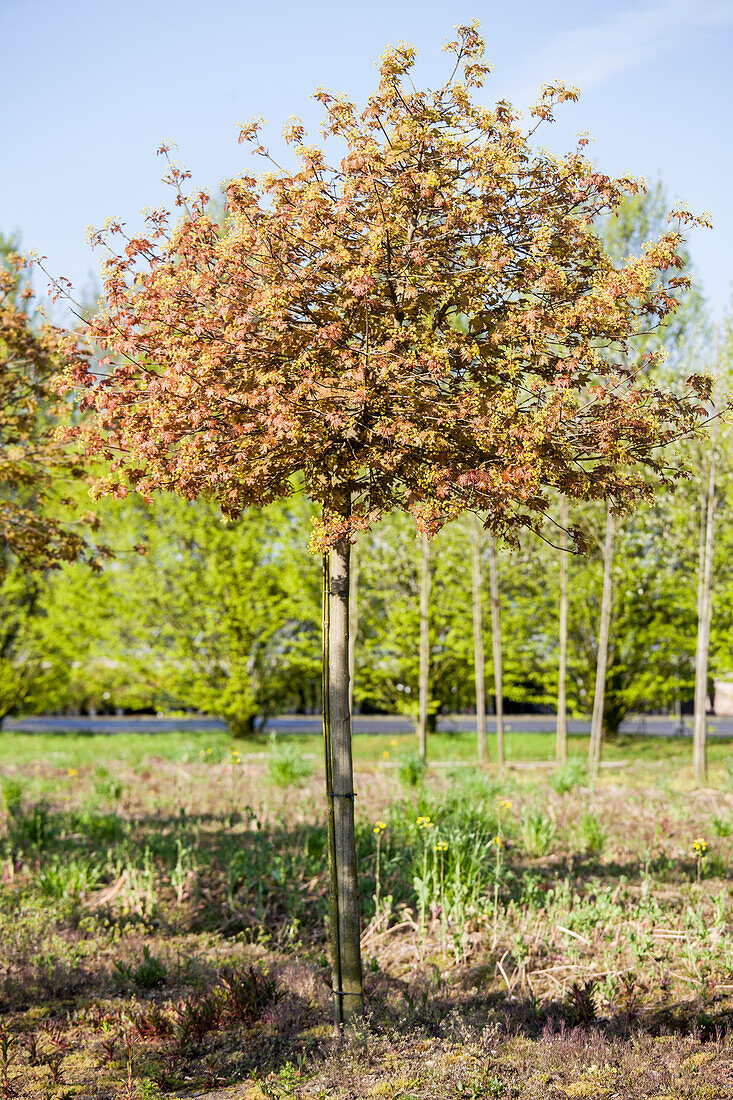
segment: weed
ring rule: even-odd
[[[539,858],[547,854],[553,842],[555,834],[555,826],[548,816],[537,809],[523,810],[520,833],[525,852],[529,858]]]
[[[222,973],[219,986],[223,1002],[223,1010],[229,1020],[249,1026],[261,1016],[263,1011],[281,999],[282,993],[276,982],[263,969],[251,966],[243,970],[227,967]]]
[[[9,778],[4,778],[2,788],[2,795],[5,806],[8,813],[11,817],[16,817],[20,811],[22,804],[22,798],[23,790],[21,784],[16,780]]]
[[[606,840],[606,833],[597,815],[591,812],[585,812],[581,817],[578,824],[578,837],[581,849],[585,854],[593,856],[600,856],[605,846]]]
[[[163,1100],[163,1094],[158,1084],[151,1078],[146,1077],[145,1079],[136,1081],[136,1100]]]
[[[550,780],[553,790],[558,794],[565,794],[573,790],[577,787],[587,783],[587,768],[581,760],[576,758],[571,758],[568,762],[554,772]]]
[[[28,1061],[31,1066],[37,1066],[39,1063],[39,1053],[38,1036],[35,1031],[31,1031],[26,1036],[26,1046],[28,1054]]]
[[[46,897],[58,900],[77,902],[97,885],[100,875],[98,868],[84,858],[69,858],[59,855],[55,855],[42,866],[36,881],[41,894]]]
[[[305,759],[294,745],[286,744],[279,745],[274,735],[271,739],[271,751],[268,763],[268,769],[271,781],[275,785],[281,787],[288,787],[298,785],[312,774],[313,766],[311,762]]]
[[[589,979],[581,984],[574,982],[568,992],[563,1008],[569,1022],[574,1026],[587,1026],[595,1021],[597,1016],[596,1003],[597,988],[598,984],[596,979]]]
[[[413,752],[403,757],[399,764],[398,771],[398,777],[400,781],[404,786],[414,788],[418,787],[425,775],[427,768],[426,762],[419,753]]]
[[[132,987],[143,990],[157,988],[165,984],[168,972],[166,966],[157,958],[151,954],[148,946],[143,946],[143,960],[136,966],[116,960],[114,967],[120,982],[126,987]]]
[[[725,818],[714,815],[711,819],[711,823],[712,829],[715,835],[722,838],[729,837],[733,832],[733,819],[726,817]]]

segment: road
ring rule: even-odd
[[[116,717],[50,717],[42,716],[19,719],[5,719],[0,726],[1,730],[27,732],[81,732],[107,734],[124,732],[150,733],[172,731],[187,731],[196,732],[225,729],[225,723],[218,719],[205,716],[190,716],[179,718],[160,718],[152,715]],[[397,716],[356,716],[354,724],[356,733],[391,734],[413,732],[414,726],[410,719]],[[675,718],[670,716],[636,716],[621,725],[621,733],[672,736],[677,733]],[[320,716],[287,715],[269,719],[264,732],[289,734],[318,733],[321,728]],[[505,731],[555,732],[555,719],[554,715],[510,715],[505,718]],[[469,714],[438,719],[438,730],[444,732],[475,731],[475,718]],[[717,718],[710,716],[707,730],[711,737],[733,737],[733,717]],[[569,734],[589,734],[590,721],[581,719],[572,719],[568,721]],[[688,716],[685,720],[687,736],[692,736],[692,719]],[[495,731],[495,719],[487,717],[488,732]]]

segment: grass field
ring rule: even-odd
[[[430,740],[431,768],[422,775],[410,735],[356,737],[357,848],[360,860],[368,1016],[361,1031],[338,1045],[332,1037],[326,932],[327,890],[320,742],[315,736],[233,743],[225,734],[36,735],[4,733],[0,739],[2,821],[0,1097],[152,1098],[173,1095],[244,1097],[533,1098],[593,1097],[733,1097],[733,937],[733,755],[725,741],[711,744],[709,787],[693,786],[689,741],[622,737],[606,748],[608,766],[592,784],[581,766],[588,740],[572,737],[567,768],[519,767],[502,776],[473,766],[475,738],[467,734],[438,734]],[[512,731],[507,753],[517,765],[552,760],[553,736]]]

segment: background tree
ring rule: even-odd
[[[90,339],[125,358],[102,380],[80,368],[71,380],[87,387],[86,405],[98,411],[97,449],[115,461],[109,487],[214,496],[229,515],[291,494],[296,478],[323,510],[312,545],[326,552],[324,595],[326,772],[333,895],[331,934],[337,1024],[362,1009],[348,680],[349,539],[386,512],[404,508],[429,537],[467,509],[482,513],[493,532],[508,538],[542,522],[550,486],[575,499],[611,497],[619,511],[653,494],[652,476],[663,483],[672,476],[657,448],[696,427],[707,385],[701,378],[677,395],[648,383],[626,366],[622,353],[641,316],[663,317],[676,305],[669,286],[659,286],[658,274],[679,265],[680,230],[671,229],[625,265],[613,265],[593,225],[638,184],[602,176],[578,150],[561,159],[535,149],[507,103],[489,111],[470,100],[488,72],[477,27],[469,26],[449,46],[455,69],[445,86],[429,93],[410,86],[415,51],[404,45],[384,53],[377,90],[360,113],[346,98],[317,93],[328,114],[324,135],[335,138],[345,156],[332,166],[294,122],[287,135],[299,162],[293,170],[277,167],[260,180],[244,175],[226,188],[229,217],[224,233],[206,215],[207,195],[178,196],[185,215],[173,229],[163,212],[149,214],[146,233],[112,249],[105,273],[106,311],[90,323]],[[532,111],[537,120],[552,118],[553,105],[573,94],[550,87]],[[257,123],[241,134],[263,152]],[[172,167],[171,180],[179,189],[185,174]],[[96,239],[114,241],[120,225]]]
[[[0,237],[0,577],[15,563],[30,569],[42,569],[90,554],[82,526],[95,523],[92,514],[72,516],[75,502],[68,486],[86,475],[83,458],[57,438],[57,429],[69,421],[69,403],[58,395],[54,383],[67,364],[61,350],[59,337],[49,325],[40,324],[37,312],[32,306],[32,290],[25,277],[26,261],[12,249],[12,241]],[[76,365],[84,370],[77,351],[71,351]]]

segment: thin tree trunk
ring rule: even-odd
[[[486,712],[485,691],[485,663],[483,637],[482,585],[481,568],[481,544],[483,528],[477,516],[471,530],[472,558],[472,598],[474,645],[474,656],[478,761],[483,764],[487,758]]]
[[[492,533],[489,539],[490,586],[492,633],[492,648],[497,738],[497,761],[500,773],[505,768],[504,738],[502,647],[499,594],[498,560],[496,539]]]
[[[349,703],[349,542],[343,539],[324,556],[324,614],[323,618],[324,696],[323,713],[331,902],[332,981],[335,1025],[338,1032],[351,1020],[363,1014],[364,1008],[360,946],[360,917],[355,838],[353,773]]]
[[[424,761],[427,757],[428,698],[429,694],[429,605],[431,581],[430,568],[430,546],[428,538],[423,535],[421,539],[420,611],[419,677],[419,707],[417,728],[419,752]]]
[[[560,552],[559,603],[559,653],[556,741],[556,756],[558,763],[563,764],[567,762],[567,711],[566,690],[568,630],[567,626],[568,614],[568,552],[564,550]],[[560,523],[564,533],[568,525],[568,502],[563,498],[560,505]]]
[[[359,561],[357,543],[353,543],[351,547],[349,570],[349,711],[353,720],[354,708],[353,702],[355,674],[355,652],[359,621],[358,594],[359,570]]]
[[[595,687],[589,753],[589,766],[592,771],[598,770],[601,760],[601,754],[606,675],[607,671],[610,625],[613,595],[612,586],[612,573],[614,552],[615,518],[609,505],[607,509],[604,556],[603,589],[599,635]]]
[[[714,423],[705,501],[706,518],[703,551],[700,566],[701,583],[698,590],[698,632],[697,637],[694,712],[693,757],[695,778],[698,783],[705,783],[707,775],[707,755],[706,736],[707,730],[706,705],[712,605],[716,496],[716,457],[715,453],[718,419]]]

